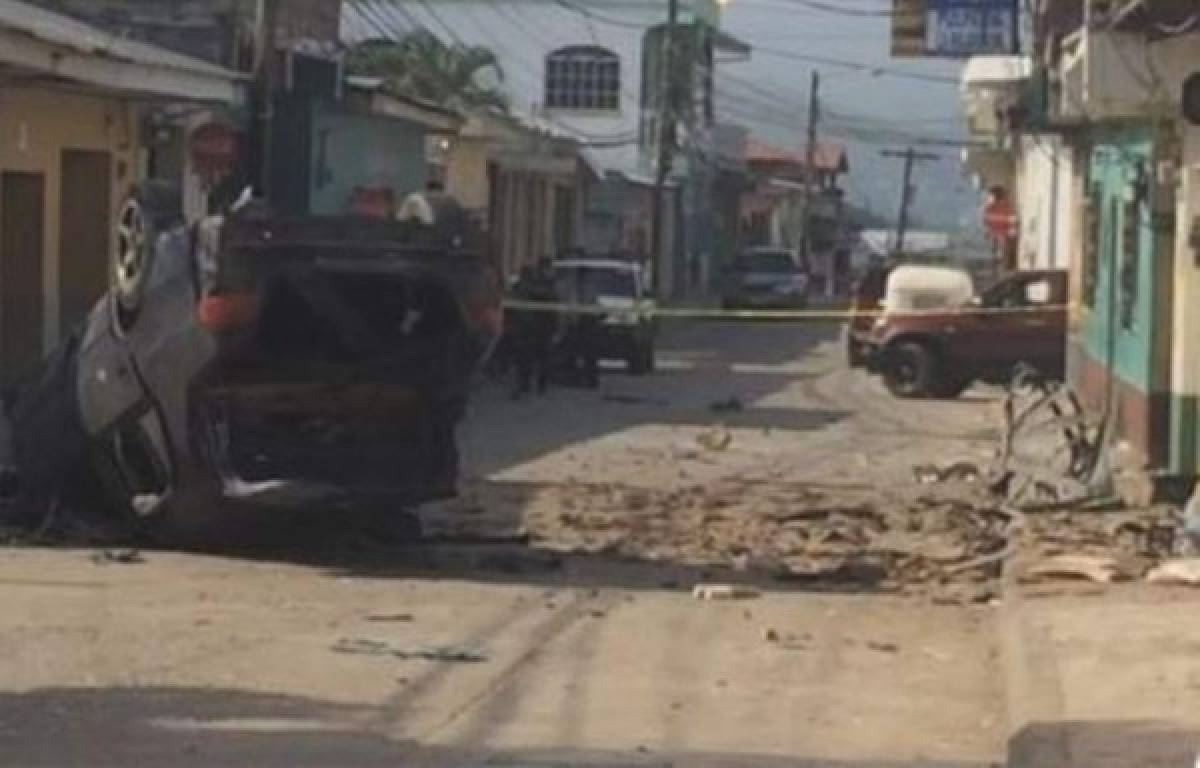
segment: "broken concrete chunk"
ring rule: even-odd
[[[1062,554],[1046,558],[1027,569],[1021,579],[1026,582],[1053,579],[1082,579],[1097,583],[1107,583],[1127,579],[1128,575],[1115,559],[1107,556],[1078,554]]]
[[[717,452],[726,450],[732,445],[733,439],[732,433],[727,429],[723,427],[717,427],[701,433],[696,438],[697,443],[708,450]]]
[[[761,592],[753,588],[741,585],[719,584],[698,584],[693,589],[693,597],[700,600],[730,600],[758,598]]]
[[[1174,585],[1183,586],[1200,586],[1200,558],[1183,558],[1165,562],[1149,571],[1146,576],[1146,582],[1154,584]]]
[[[107,549],[93,554],[91,558],[92,562],[96,564],[107,564],[111,563],[122,564],[140,564],[145,563],[145,559],[137,549]]]

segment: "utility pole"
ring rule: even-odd
[[[674,66],[679,7],[678,0],[668,0],[668,18],[664,33],[666,38],[661,70],[661,92],[659,110],[659,128],[656,177],[652,205],[651,239],[652,261],[650,267],[653,289],[660,295],[662,290],[660,269],[667,256],[664,239],[664,197],[666,182],[670,172],[676,142],[677,94],[673,70]]]
[[[912,179],[916,162],[933,161],[940,159],[938,155],[918,152],[911,146],[904,150],[884,150],[880,153],[885,157],[904,159],[903,184],[900,209],[897,222],[896,241],[894,247],[894,257],[899,258],[903,255],[905,238],[908,230],[910,210],[914,190]]]
[[[802,213],[802,256],[806,267],[810,267],[812,240],[811,236],[812,200],[814,193],[816,143],[819,117],[819,97],[820,75],[814,70],[811,76],[811,81],[806,150],[805,155],[805,183]],[[828,275],[831,282],[834,276]]]
[[[272,169],[272,139],[274,108],[273,60],[275,49],[275,32],[280,0],[258,0],[253,68],[254,82],[254,137],[252,152],[256,154],[253,175],[254,186],[258,194],[270,201],[272,195],[271,183]]]

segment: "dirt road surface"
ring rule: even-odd
[[[665,329],[655,376],[605,375],[600,391],[555,389],[546,398],[512,402],[499,384],[483,388],[464,429],[465,498],[425,514],[431,541],[399,549],[345,534],[332,522],[280,524],[264,542],[213,554],[143,552],[143,563],[95,562],[91,550],[14,548],[0,551],[0,752],[11,765],[191,765],[828,766],[836,768],[989,766],[1004,762],[1006,733],[993,610],[986,602],[944,605],[898,587],[891,577],[797,580],[776,545],[780,529],[744,524],[799,505],[825,505],[851,520],[913,492],[913,464],[987,460],[996,403],[984,392],[953,403],[897,403],[863,375],[843,369],[832,327],[709,325]],[[700,601],[690,591],[701,582],[740,583],[757,591],[747,599]],[[842,546],[855,529],[828,525],[820,546]],[[699,512],[713,493],[723,499],[716,509]]]

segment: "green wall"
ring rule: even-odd
[[[1156,260],[1155,236],[1151,226],[1150,199],[1137,207],[1136,254],[1130,254],[1126,245],[1124,218],[1128,215],[1131,181],[1136,177],[1138,164],[1142,163],[1146,173],[1152,173],[1153,141],[1149,128],[1132,128],[1096,135],[1090,163],[1088,190],[1097,206],[1098,239],[1094,306],[1085,315],[1081,331],[1084,349],[1093,360],[1106,365],[1111,354],[1116,372],[1121,379],[1145,393],[1167,389],[1168,381],[1156,381],[1155,350],[1157,346],[1156,334],[1169,332],[1168,328],[1156,322],[1156,286],[1162,278],[1170,281],[1170,260]],[[1120,281],[1123,266],[1131,255],[1136,259],[1136,297],[1131,323],[1126,326],[1121,310],[1125,290]]]

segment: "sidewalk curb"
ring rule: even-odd
[[[1055,659],[1054,641],[1050,632],[1037,626],[1031,621],[1029,603],[1020,593],[1020,587],[1011,582],[1006,585],[1004,600],[998,615],[999,649],[1004,685],[1007,734],[1007,768],[1070,768],[1073,764],[1067,730],[1057,726],[1062,723],[1064,709],[1062,683]]]

